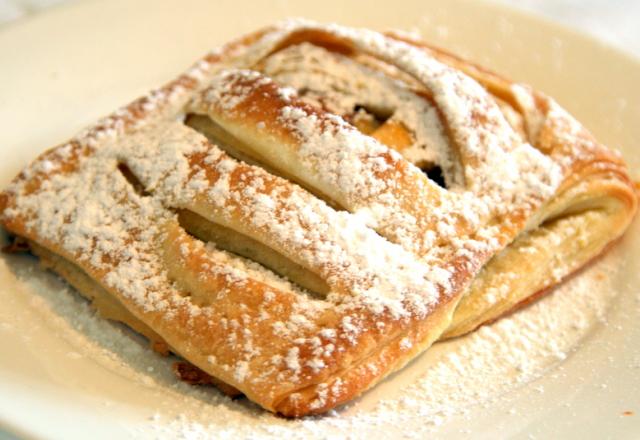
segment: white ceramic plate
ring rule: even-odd
[[[366,436],[452,437],[635,438],[640,430],[640,225],[637,218],[624,240],[602,260],[534,306],[466,338],[438,345],[350,406],[329,416],[290,422],[265,413],[245,401],[230,402],[214,389],[197,389],[176,383],[170,372],[170,362],[148,351],[140,337],[93,316],[84,302],[52,275],[43,273],[29,256],[0,256],[0,428],[17,436],[49,438],[97,438],[154,437],[219,438]],[[85,125],[176,75],[207,50],[237,35],[290,15],[362,26],[420,31],[425,38],[530,84],[556,97],[605,143],[621,149],[636,179],[640,173],[640,157],[635,140],[640,139],[640,63],[591,40],[548,23],[489,4],[472,1],[413,1],[346,3],[338,0],[250,2],[241,0],[160,2],[119,0],[107,2],[85,2],[59,9],[0,30],[0,121],[0,183],[2,187],[39,152],[68,138]]]

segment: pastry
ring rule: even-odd
[[[1,221],[7,230],[27,243],[32,252],[89,298],[104,317],[124,322],[150,339],[157,351],[176,353],[186,360],[174,368],[179,375],[192,383],[214,383],[230,394],[241,393],[267,410],[290,416],[322,413],[350,400],[401,367],[440,338],[461,335],[531,299],[595,257],[624,231],[636,210],[637,198],[623,162],[616,154],[597,143],[586,130],[550,98],[406,36],[294,20],[264,29],[211,52],[183,75],[96,123],[67,143],[45,152],[17,176],[0,197]]]

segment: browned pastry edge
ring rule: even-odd
[[[413,341],[422,341],[418,344],[414,344],[408,352],[401,347],[401,337],[388,344],[369,358],[363,358],[358,365],[350,367],[348,371],[340,375],[343,391],[319,408],[311,408],[308,404],[320,390],[317,384],[297,391],[277,404],[275,408],[277,412],[288,417],[298,417],[307,415],[320,414],[354,399],[383,380],[390,374],[400,369],[409,362],[417,355],[429,347],[446,328],[459,298],[449,297],[429,318],[403,337],[409,337]],[[425,339],[424,335],[432,335]]]
[[[360,353],[359,363],[343,375],[343,385],[340,392],[332,393],[331,398],[325,400],[324,404],[314,408],[310,405],[314,397],[322,393],[322,385],[314,384],[276,396],[263,397],[258,390],[249,397],[268,409],[292,416],[323,412],[354,397],[374,384],[387,374],[401,367],[417,353],[428,346],[444,329],[466,282],[459,282],[454,290],[459,293],[448,298],[437,311],[421,322],[403,323],[401,336],[408,337],[415,343],[409,351],[400,349],[400,337],[397,337],[382,349],[368,354]],[[158,327],[162,333],[169,335],[171,332],[158,313],[139,313],[154,328]],[[130,104],[129,108],[133,116],[125,120],[125,126],[146,115],[144,104],[147,97]],[[322,34],[317,40],[324,41],[326,47],[336,50],[348,50],[341,40],[334,42],[329,34]],[[6,222],[5,226],[28,238],[37,239],[26,230],[24,223],[16,222]],[[169,90],[178,85],[189,88],[195,87],[192,79],[184,76],[164,88]],[[230,45],[245,45],[256,39],[266,31],[261,31]],[[206,344],[213,334],[197,336],[193,342],[194,347]],[[11,204],[11,195],[4,193],[0,197],[0,206],[3,210]],[[201,353],[189,353],[189,357],[196,359],[195,366],[205,366],[205,361]],[[67,255],[53,243],[43,243],[47,248],[68,258],[74,257]],[[295,43],[295,38],[308,39],[309,35],[302,33],[294,35],[282,45]],[[476,271],[477,267],[467,267],[454,273],[462,278],[471,271]],[[177,312],[176,322],[184,323],[187,319],[187,313],[182,309]],[[524,220],[524,213],[514,213],[510,218],[518,224]],[[41,177],[29,180],[34,190],[39,186]],[[77,152],[87,148],[74,140]],[[619,175],[623,176],[622,180],[628,179],[621,166],[618,166]],[[94,270],[88,272],[95,278],[100,279],[101,274]],[[74,160],[64,164],[70,171],[74,166]],[[135,309],[135,306],[120,298],[126,307]],[[601,162],[614,163],[616,159],[608,158]],[[629,198],[631,204],[635,210],[636,199]],[[227,383],[234,383],[232,378],[223,376]],[[219,54],[208,57],[218,60],[223,56]],[[97,125],[92,131],[100,131],[101,127]],[[341,371],[333,371],[333,375],[340,375]],[[365,332],[362,336],[363,341],[368,336]],[[27,179],[23,172],[19,178]],[[177,339],[186,335],[175,335]],[[589,167],[582,163],[584,169]],[[549,138],[542,141],[548,142]],[[515,229],[518,225],[512,225]]]
[[[523,299],[508,310],[497,316],[487,321],[482,322],[473,328],[467,331],[458,334],[445,332],[443,335],[443,340],[463,337],[469,333],[475,331],[479,328],[485,326],[490,325],[502,319],[510,316],[532,305],[537,301],[545,296],[553,293],[560,285],[580,276],[586,271],[590,270],[594,264],[604,257],[616,247],[623,238],[619,237],[610,242],[597,254],[591,257],[588,261],[577,268],[571,271],[558,281],[550,285],[539,290]]]

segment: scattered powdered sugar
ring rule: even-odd
[[[166,311],[165,321],[180,307],[187,305],[189,326],[202,316],[218,318],[215,300],[228,293],[224,288],[205,308],[194,302],[199,290],[185,295],[171,278],[163,244],[171,225],[179,229],[173,209],[188,209],[224,226],[256,239],[321,277],[331,289],[324,301],[313,301],[277,278],[199,242],[179,244],[178,265],[202,251],[207,254],[198,270],[202,280],[219,275],[238,293],[248,281],[265,281],[264,303],[273,295],[285,295],[292,310],[269,326],[281,352],[270,357],[273,369],[257,373],[250,363],[265,346],[249,321],[271,319],[264,304],[254,307],[238,302],[238,319],[220,318],[220,327],[227,333],[224,343],[233,354],[231,363],[218,365],[216,356],[206,356],[210,365],[251,395],[249,383],[272,382],[277,368],[284,365],[276,378],[300,383],[302,372],[321,373],[336,346],[356,345],[366,337],[363,318],[384,315],[399,323],[403,317],[425,318],[442,297],[454,293],[453,275],[463,275],[467,282],[488,257],[511,239],[487,220],[512,210],[529,214],[554,193],[562,177],[560,165],[518,137],[488,94],[478,83],[411,46],[368,31],[299,23],[267,37],[252,50],[261,53],[296,30],[318,29],[332,33],[357,48],[401,68],[428,88],[461,154],[465,190],[447,192],[433,185],[418,169],[373,138],[362,134],[339,116],[317,111],[298,102],[295,89],[279,87],[272,80],[252,70],[230,69],[215,75],[206,62],[181,78],[193,88],[194,102],[186,103],[189,95],[179,83],[173,90],[153,92],[137,107],[119,113],[35,163],[10,189],[16,205],[2,213],[5,220],[25,219],[26,231],[41,240],[57,244],[70,259],[103,275],[96,278],[146,312]],[[349,212],[337,210],[299,187],[258,167],[230,158],[197,131],[179,122],[183,114],[205,103],[231,119],[256,95],[268,97],[276,112],[269,124],[251,120],[249,133],[280,129],[298,142],[293,149],[284,136],[277,141],[279,160],[300,160],[293,168],[302,182],[322,183]],[[398,109],[398,115],[433,147],[431,159],[447,165],[441,122],[432,104],[406,99],[409,91],[379,77],[372,87]],[[509,339],[515,329],[501,324],[467,338],[470,343],[437,364],[455,373],[463,372],[493,340]],[[383,401],[377,409],[340,418],[308,419],[295,422],[303,431],[314,423],[357,424],[375,415],[392,423],[402,423],[404,404],[388,412]],[[210,420],[233,414],[247,420],[270,420],[269,416],[223,399],[212,405],[221,412]],[[323,408],[331,394],[340,393],[340,382],[319,384],[310,409]],[[337,315],[335,330],[314,322],[320,309],[332,306]],[[534,331],[506,344],[526,352],[536,345]],[[529,371],[518,355],[492,351],[509,364],[519,361],[518,372]],[[436,240],[462,261],[440,260]],[[128,130],[134,111],[156,112]],[[144,188],[138,190],[119,167],[124,163]],[[276,434],[289,426],[270,421],[267,433]],[[406,391],[408,395],[427,386],[420,380]],[[414,343],[408,338],[400,340],[400,348],[409,351]],[[539,330],[550,330],[551,323],[541,318]],[[426,116],[422,122],[408,118],[418,111]],[[470,227],[462,232],[457,228],[460,218]],[[283,287],[287,292],[269,291],[268,287]],[[559,341],[553,353],[563,352]],[[332,341],[320,341],[325,333]]]
[[[463,212],[470,223],[487,213],[503,209],[513,197],[540,202],[556,187],[553,162],[516,138],[495,104],[476,82],[412,47],[372,32],[332,26],[318,27],[349,41],[365,53],[370,53],[407,71],[432,92],[459,146],[480,161],[480,166],[464,168],[468,178],[471,171],[482,176],[482,185],[489,189],[479,191],[475,182],[467,182],[470,190],[437,207],[427,206],[427,180],[419,171],[405,162],[400,155],[354,129],[339,116],[314,112],[295,104],[280,106],[278,120],[301,141],[297,151],[306,178],[329,183],[332,193],[354,213],[366,209],[367,216],[354,216],[336,211],[293,187],[285,197],[282,190],[266,192],[262,184],[270,175],[259,169],[244,166],[253,184],[231,186],[232,177],[242,166],[229,159],[197,133],[168,117],[148,121],[132,133],[124,133],[125,120],[114,117],[113,127],[80,137],[94,140],[95,151],[77,152],[77,172],[49,175],[37,192],[26,193],[29,185],[19,180],[14,186],[17,206],[3,213],[9,218],[18,211],[27,217],[27,228],[36,231],[40,238],[64,244],[65,251],[97,269],[108,271],[103,281],[148,310],[164,310],[168,306],[163,296],[176,294],[166,288],[166,277],[154,243],[160,232],[157,225],[173,218],[167,207],[185,207],[204,193],[217,211],[231,211],[233,203],[245,205],[234,214],[241,220],[242,233],[263,232],[268,244],[322,275],[334,289],[326,298],[337,303],[336,294],[348,291],[376,314],[388,309],[396,319],[411,312],[424,317],[441,293],[450,291],[448,264],[422,265],[409,251],[415,251],[421,258],[431,251],[433,238],[425,233],[435,221],[436,231],[450,246],[457,231],[451,212]],[[231,69],[210,77],[211,86],[202,93],[202,100],[231,115],[252,94],[273,89],[273,81],[253,71]],[[123,179],[110,171],[120,162],[126,162],[151,197],[140,197]],[[475,236],[486,245],[484,256],[501,244],[484,229]],[[217,176],[207,176],[207,169],[194,167],[189,158],[207,152],[205,162]],[[378,231],[397,244],[381,239],[361,219],[373,219]],[[292,89],[275,88],[284,104],[292,99]],[[165,93],[153,92],[144,103],[162,103]],[[27,172],[55,169],[49,159]],[[472,111],[482,112],[487,124],[477,124],[470,116]],[[435,111],[429,106],[413,109],[435,118]],[[471,204],[461,204],[470,192],[480,194]],[[459,239],[461,248],[473,255],[468,240]],[[226,212],[214,221],[231,226]],[[411,192],[397,181],[410,183],[417,191]],[[387,84],[399,96],[409,92]],[[284,38],[290,30],[285,23],[279,38]],[[297,23],[293,28],[304,29],[307,24]],[[173,112],[182,114],[183,108],[177,105]]]
[[[293,260],[322,274],[334,291],[326,298],[336,303],[344,301],[344,291],[348,289],[353,297],[376,313],[388,310],[396,317],[406,316],[408,310],[423,317],[438,299],[438,285],[445,289],[449,286],[447,270],[426,266],[400,246],[383,239],[366,225],[359,217],[340,211],[335,211],[320,200],[270,175],[260,168],[247,166],[228,157],[212,145],[206,145],[206,139],[199,133],[179,123],[166,123],[159,127],[152,126],[149,130],[142,130],[123,141],[114,154],[127,162],[147,189],[169,205],[198,209],[194,202],[199,196],[206,195],[212,204],[219,209],[220,217],[213,220],[224,225],[226,221],[246,235],[253,235],[252,226],[268,234],[270,247],[280,250]],[[218,176],[210,181],[205,180],[204,170],[189,169],[187,156],[199,152],[208,154],[207,163],[216,169]],[[230,183],[233,173],[244,172],[244,183]],[[266,192],[266,182],[272,188],[278,185],[281,189]],[[231,222],[231,213],[237,217]],[[242,209],[234,209],[234,203]]]
[[[334,435],[357,436],[375,432],[378,438],[422,438],[461,418],[471,417],[496,400],[512,398],[517,389],[546,373],[578,348],[580,340],[592,331],[598,323],[606,322],[606,311],[617,293],[611,284],[620,265],[614,255],[608,255],[605,259],[556,289],[553,293],[531,306],[465,337],[437,344],[399,374],[379,385],[357,402],[324,415],[288,421],[268,413],[242,399],[230,400],[212,387],[199,387],[177,382],[173,379],[170,366],[173,358],[164,358],[148,350],[137,335],[96,315],[82,298],[72,292],[52,276],[31,270],[35,261],[23,261],[26,257],[5,257],[10,268],[28,289],[24,297],[31,296],[29,309],[75,347],[67,354],[70,358],[82,356],[131,381],[133,389],[153,397],[153,403],[133,409],[138,421],[127,425],[131,435],[140,438],[206,439],[211,438],[326,438]],[[115,410],[129,402],[124,395],[104,406]],[[26,345],[31,344],[29,334],[38,328],[20,330]],[[296,353],[284,361],[299,369]],[[2,329],[15,328],[8,321]],[[24,326],[15,322],[16,331]],[[235,374],[243,374],[241,366]]]

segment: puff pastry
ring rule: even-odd
[[[89,297],[105,317],[122,321],[149,338],[160,351],[173,351],[198,368],[178,367],[193,383],[216,383],[230,393],[241,393],[268,410],[290,416],[321,413],[350,400],[408,362],[440,338],[461,335],[535,297],[590,260],[624,232],[636,210],[637,197],[620,156],[596,142],[579,123],[550,98],[450,54],[401,35],[294,20],[264,29],[214,50],[183,75],[103,119],[67,143],[47,151],[21,172],[0,196],[1,222],[9,232],[27,241],[33,254]]]

